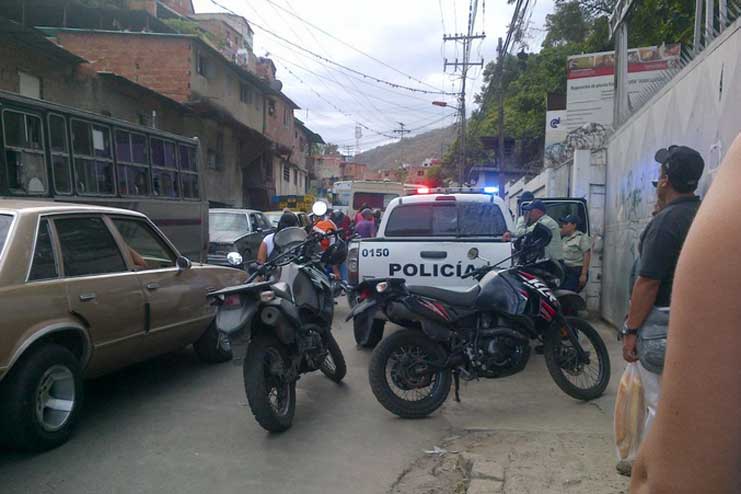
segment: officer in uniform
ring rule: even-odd
[[[586,286],[591,258],[591,241],[590,236],[576,229],[579,221],[578,217],[574,215],[568,215],[560,219],[561,227],[560,231],[561,235],[565,269],[565,278],[561,288],[579,293]]]

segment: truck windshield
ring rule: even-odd
[[[495,203],[462,202],[460,203],[429,203],[402,205],[392,210],[383,236],[390,237],[428,236],[439,237],[443,236],[454,237],[458,236],[469,237],[494,237],[501,236],[507,229],[505,220],[500,209]]]
[[[358,210],[364,205],[372,209],[385,209],[391,201],[399,196],[398,194],[393,194],[377,192],[355,192],[353,199],[353,209]]]
[[[11,224],[12,226],[13,217],[10,215],[0,215],[0,254],[2,253]]]

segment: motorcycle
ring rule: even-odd
[[[564,274],[560,264],[542,258],[544,247],[550,242],[551,232],[538,224],[534,231],[516,242],[514,255],[502,262],[517,259],[513,267],[501,269],[488,263],[463,277],[475,277],[478,283],[467,291],[452,291],[434,287],[407,286],[404,280],[392,278],[367,280],[358,286],[359,301],[348,318],[364,318],[365,322],[383,318],[404,327],[381,341],[372,355],[369,367],[369,379],[374,396],[389,411],[403,418],[416,418],[426,416],[438,409],[448,397],[453,380],[455,384],[455,399],[460,402],[459,389],[460,379],[501,378],[516,374],[525,368],[531,353],[530,340],[541,342],[548,371],[559,388],[573,398],[588,401],[601,396],[609,383],[610,363],[606,346],[596,330],[584,319],[569,315],[585,309],[584,301],[575,293],[557,289]],[[469,259],[482,259],[474,247],[468,254]],[[371,330],[373,324],[364,324]]]
[[[274,234],[275,247],[281,253],[263,265],[250,267],[252,274],[246,284],[227,288],[209,293],[211,300],[218,306],[216,318],[217,329],[232,338],[246,334],[248,341],[243,367],[244,385],[250,409],[260,425],[270,432],[281,432],[291,427],[296,407],[296,382],[302,374],[319,370],[338,384],[346,375],[346,364],[340,348],[331,332],[334,309],[334,301],[331,281],[325,273],[324,265],[337,262],[344,248],[337,242],[323,254],[319,248],[319,241],[335,234],[308,233],[299,227],[291,227]],[[255,281],[260,277],[270,277],[280,268],[291,268],[293,272],[282,277],[291,281]]]

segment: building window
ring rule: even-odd
[[[289,121],[288,114],[289,110],[287,106],[284,106],[283,111],[283,124],[285,128],[289,127]]]
[[[418,172],[417,170],[417,176],[424,176],[424,172],[423,170],[419,170]]]
[[[283,167],[283,180],[286,182],[290,182],[290,170],[289,166],[284,164]]]
[[[296,170],[294,170],[294,185],[298,185],[298,180],[299,172],[296,168]]]
[[[276,108],[275,107],[275,100],[271,99],[268,99],[268,113],[269,115],[274,117]]]
[[[202,53],[198,52],[196,56],[196,69],[197,73],[205,77],[209,76],[208,75],[208,69],[206,57]]]
[[[253,101],[253,94],[251,89],[248,85],[244,84],[240,84],[240,101],[245,104],[251,104]]]
[[[18,71],[19,81],[19,93],[24,96],[40,99],[42,98],[42,82],[40,78],[24,72]]]

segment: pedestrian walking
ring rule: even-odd
[[[639,245],[638,276],[632,288],[629,310],[621,334],[623,338],[623,356],[626,362],[640,362],[639,371],[653,374],[651,378],[658,381],[663,369],[664,356],[674,275],[678,259],[687,234],[700,205],[700,199],[694,193],[697,187],[704,168],[704,162],[700,154],[692,148],[674,145],[657,151],[654,158],[660,165],[660,178],[653,182],[656,189],[657,199],[663,206],[654,216],[641,235]],[[620,473],[629,474],[631,465],[620,462],[617,469]],[[655,404],[647,403],[649,413],[653,413]]]
[[[568,215],[560,219],[561,228],[560,231],[561,235],[565,269],[565,278],[561,288],[579,293],[586,285],[588,281],[589,268],[591,260],[591,240],[589,235],[577,229],[579,221],[577,215]]]
[[[741,408],[741,366],[738,361],[741,344],[738,296],[741,273],[741,229],[733,220],[741,207],[738,185],[741,181],[741,137],[737,137],[720,167],[690,229],[678,263],[671,301],[671,318],[660,405],[654,424],[638,453],[633,470],[630,489],[631,494],[655,494],[662,493],[685,494],[703,493],[728,494],[741,492],[741,422],[738,415]]]

